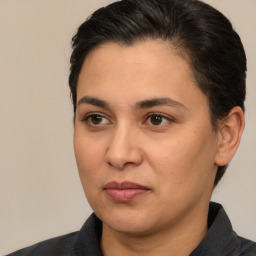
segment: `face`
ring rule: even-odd
[[[74,144],[76,159],[82,184],[87,198],[93,210],[108,228],[122,232],[137,234],[144,234],[184,224],[202,213],[202,209],[207,209],[210,198],[217,167],[215,162],[218,140],[217,133],[212,129],[207,98],[196,85],[193,75],[186,60],[179,56],[173,49],[162,42],[148,41],[126,47],[113,43],[109,43],[99,46],[89,53],[84,62],[79,78],[77,90],[77,109],[75,121]]]

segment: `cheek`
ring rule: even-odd
[[[161,184],[167,184],[166,188],[170,190],[175,190],[175,193],[180,190],[189,189],[193,187],[197,187],[204,183],[199,181],[207,180],[211,176],[211,172],[214,165],[214,159],[215,153],[214,140],[213,136],[206,134],[202,131],[199,133],[194,133],[192,137],[191,129],[189,133],[182,133],[181,136],[176,134],[175,138],[166,139],[162,144],[155,147],[155,150],[149,147],[151,150],[149,154],[152,156],[151,160],[151,164],[157,173],[158,183]]]
[[[183,142],[185,141],[176,137],[175,139],[166,139],[163,143],[159,144],[154,147],[147,146],[149,156],[149,161],[151,161],[151,165],[156,169],[159,174],[159,177],[165,179],[169,177],[171,178],[176,177],[182,176],[184,172],[188,172],[188,165],[191,164],[192,155],[193,155],[189,141]]]
[[[97,178],[97,171],[103,160],[103,145],[100,143],[95,142],[93,139],[75,130],[74,139],[74,147],[76,160],[79,172],[80,177],[83,185],[84,187],[84,183],[90,183],[91,179],[95,177]]]
[[[100,143],[93,144],[91,139],[83,136],[79,136],[79,133],[75,132],[74,139],[74,147],[76,160],[80,178],[84,192],[88,201],[92,208],[95,208],[95,202],[99,203],[100,198],[99,194],[101,190],[101,180],[100,167],[102,160],[102,153],[97,145]],[[95,199],[98,198],[98,200]]]

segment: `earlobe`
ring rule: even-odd
[[[244,113],[242,109],[240,107],[236,106],[237,107],[232,108],[229,113],[227,117],[219,124],[219,132],[218,151],[216,155],[215,163],[219,166],[223,166],[228,164],[231,160],[235,154],[240,143],[241,138],[242,134],[245,124],[244,117]]]

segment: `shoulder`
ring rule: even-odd
[[[240,240],[240,249],[239,247],[241,254],[238,255],[245,256],[256,256],[256,243],[247,239],[240,237],[237,238]]]
[[[44,255],[51,256],[55,256],[59,255],[66,256],[70,256],[75,255],[75,243],[77,239],[78,232],[74,232],[69,234],[46,240],[36,244],[17,251],[7,255],[5,256],[46,256]]]
[[[201,242],[197,248],[191,253],[191,256],[217,255],[234,256],[256,256],[256,243],[237,235],[233,229],[230,221],[222,205],[215,203],[211,202],[210,204],[208,218],[208,225],[209,229],[205,237]]]
[[[102,254],[100,246],[100,242],[102,230],[102,223],[95,214],[91,214],[84,224],[80,231],[71,233],[44,241],[9,254],[4,256],[76,256],[80,255],[93,256],[102,256]]]

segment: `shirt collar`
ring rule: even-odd
[[[207,234],[201,242],[189,256],[203,256],[207,255],[216,256],[222,255],[223,256],[228,255],[232,251],[239,245],[239,240],[235,232],[233,231],[232,226],[226,213],[221,205],[216,203],[211,202],[210,204],[208,218],[208,226],[209,228]],[[102,223],[97,217],[94,212],[87,220],[80,231],[79,230],[76,246],[77,254],[80,256],[102,256],[100,245],[101,236],[102,232]]]
[[[208,218],[208,231],[206,235],[199,245],[189,256],[203,256],[207,255],[216,256],[222,255],[223,256],[228,255],[232,251],[239,245],[239,241],[235,232],[233,231],[231,223],[226,213],[223,208],[220,204],[211,202],[210,204]]]

